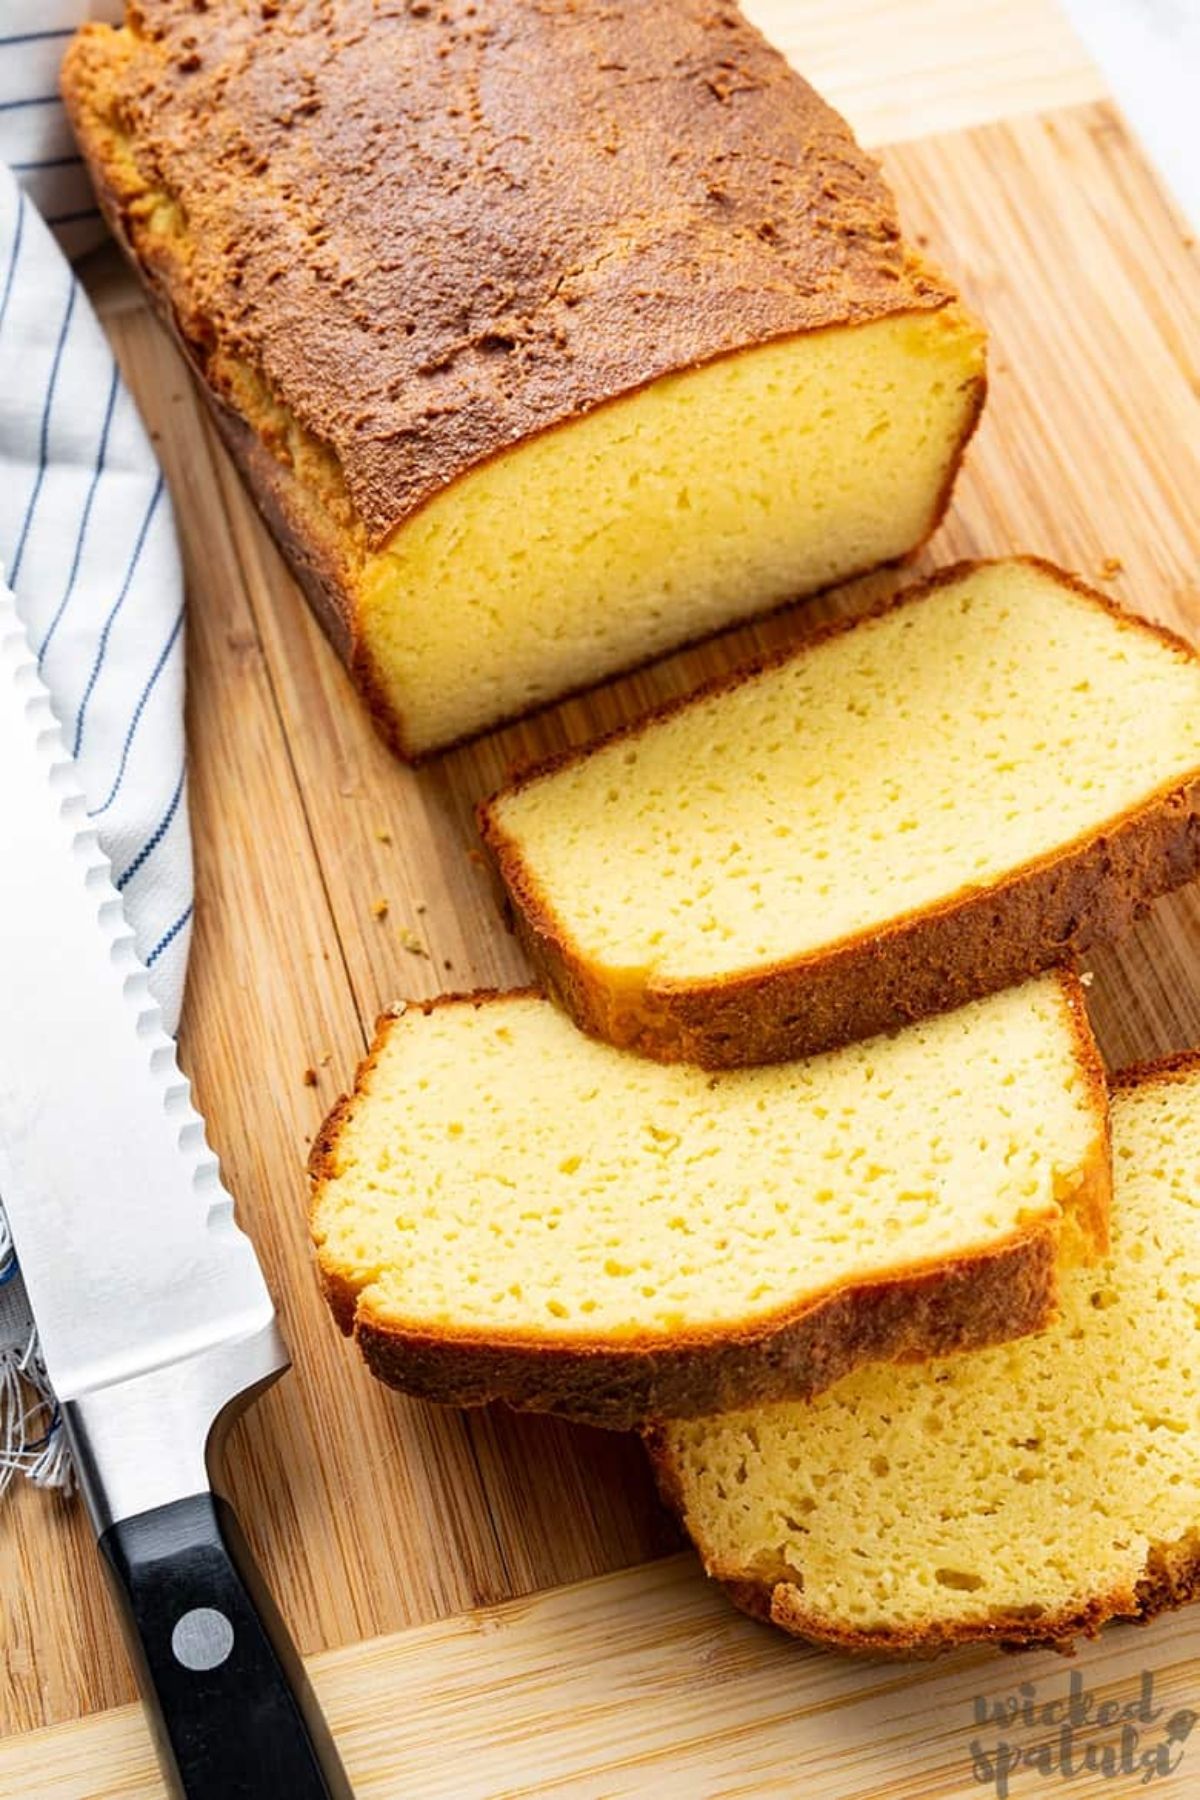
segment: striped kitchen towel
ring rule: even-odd
[[[54,229],[66,252],[75,259],[104,240],[105,231],[87,173],[58,96],[58,71],[64,45],[76,27],[88,17],[119,19],[121,0],[89,5],[86,0],[4,0],[0,7],[0,159],[19,179],[44,220]]]
[[[175,1029],[182,997],[193,908],[183,731],[183,592],[170,504],[156,459],[101,328],[63,251],[76,256],[103,236],[98,213],[56,95],[59,58],[73,27],[93,10],[82,0],[4,0],[0,14],[0,574],[15,595],[127,909],[131,927],[169,1028]],[[0,1212],[0,1493],[17,1471],[46,1486],[67,1484],[70,1472],[5,1224]]]

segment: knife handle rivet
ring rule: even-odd
[[[190,1671],[201,1672],[215,1669],[225,1662],[234,1646],[234,1627],[223,1612],[210,1607],[198,1607],[185,1612],[175,1624],[171,1639],[172,1653],[179,1664]]]

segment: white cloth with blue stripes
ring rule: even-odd
[[[183,719],[183,587],[170,504],[152,447],[118,371],[111,348],[67,259],[100,242],[104,231],[56,94],[59,59],[72,28],[93,10],[82,0],[5,0],[0,7],[0,576],[14,593],[79,774],[164,1017],[174,1030],[182,1000],[192,913],[192,866],[187,814]],[[44,1485],[62,1485],[69,1470],[3,1218],[0,1213],[0,1492],[17,1471]]]

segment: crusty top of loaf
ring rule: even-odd
[[[158,268],[183,329],[203,354],[205,335],[255,367],[306,428],[332,445],[371,548],[453,478],[523,438],[667,373],[773,337],[945,304],[951,293],[905,251],[888,187],[841,120],[725,0],[232,0],[208,8],[178,0],[136,0],[125,31],[86,26],[67,55],[63,90],[116,222],[129,200],[99,152],[96,123],[127,138],[140,181],[179,202],[187,251]]]

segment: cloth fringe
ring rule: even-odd
[[[19,1473],[36,1486],[69,1494],[75,1486],[74,1470],[59,1407],[55,1401],[37,1343],[36,1332],[31,1332],[24,1347],[0,1350],[0,1497]],[[10,1253],[7,1269],[16,1272]]]

